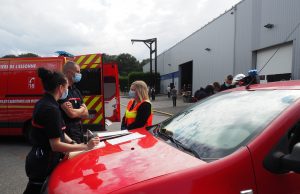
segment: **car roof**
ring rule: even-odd
[[[292,81],[287,81],[271,82],[267,83],[259,84],[250,85],[248,89],[246,89],[246,86],[235,88],[230,91],[235,91],[252,90],[300,90],[300,80],[290,80]]]

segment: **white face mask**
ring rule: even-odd
[[[131,98],[135,98],[136,96],[136,92],[132,90],[130,90],[128,94],[129,97]]]
[[[65,90],[60,98],[60,100],[63,100],[67,98],[68,94],[68,90],[69,89]]]
[[[74,83],[76,83],[80,82],[81,78],[82,78],[82,74],[80,73],[75,73],[74,77],[72,77]]]

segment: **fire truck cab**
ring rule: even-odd
[[[89,111],[89,117],[82,120],[83,127],[93,130],[105,130],[105,119],[115,122],[120,121],[120,101],[119,88],[118,69],[116,63],[102,64],[102,54],[90,54],[86,55],[76,56],[71,58],[65,57],[48,57],[26,58],[4,58],[0,59],[0,135],[21,135],[22,133],[26,136],[31,123],[32,112],[35,104],[44,94],[42,84],[37,74],[37,68],[42,67],[52,70],[61,71],[66,61],[71,60],[77,63],[81,67],[82,78],[77,86],[83,95],[84,101]]]

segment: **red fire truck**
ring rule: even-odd
[[[82,121],[84,128],[95,130],[105,130],[105,119],[115,122],[120,121],[120,101],[119,90],[118,69],[116,63],[102,64],[102,54],[91,54],[87,55],[76,56],[71,58],[62,56],[58,57],[18,58],[6,58],[0,59],[0,135],[21,135],[22,133],[26,136],[30,127],[32,112],[35,104],[41,97],[44,93],[41,82],[37,74],[37,68],[42,67],[53,70],[61,71],[66,61],[70,60],[74,61],[81,67],[82,79],[77,86],[82,93],[86,105],[89,111],[89,117]]]

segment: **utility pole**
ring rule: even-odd
[[[156,91],[156,83],[157,67],[157,38],[153,38],[151,39],[147,39],[143,40],[137,39],[131,39],[132,45],[135,42],[144,42],[144,43],[150,50],[150,73],[151,81],[150,86],[151,88],[154,87]],[[155,72],[154,77],[153,79],[152,62],[152,58],[153,52],[155,55]],[[153,42],[155,44],[153,50],[153,45],[152,47]]]

